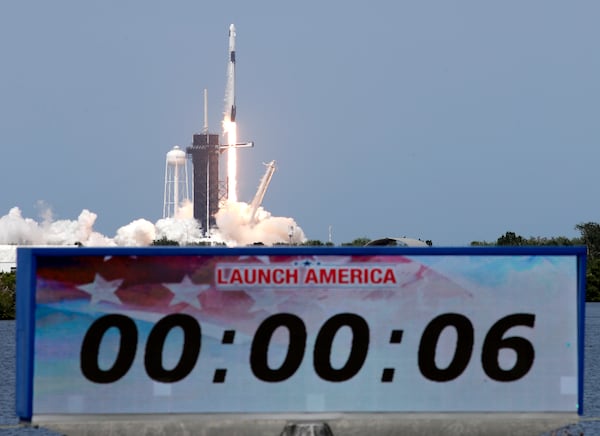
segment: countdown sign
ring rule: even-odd
[[[365,247],[361,248],[176,248],[18,248],[17,281],[17,414],[26,421],[36,415],[85,414],[378,412],[582,412],[585,247],[527,248],[434,248]]]

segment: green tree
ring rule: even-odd
[[[2,272],[0,275],[0,320],[7,320],[15,318],[16,286],[16,272]]]
[[[575,229],[581,233],[581,241],[586,245],[587,249],[586,286],[586,301],[600,301],[600,224],[591,222],[576,224]]]
[[[507,232],[502,236],[498,238],[497,243],[498,246],[517,246],[524,245],[524,241],[523,237],[514,233],[509,231],[510,232]]]
[[[469,244],[472,246],[493,246],[497,244],[493,242],[481,241],[473,241]]]
[[[307,246],[323,246],[325,245],[322,241],[318,240],[308,240],[304,242],[300,245]]]
[[[173,240],[169,240],[165,235],[161,239],[157,239],[152,241],[152,246],[179,246],[178,242]]]
[[[586,272],[586,301],[593,302],[600,302],[600,259],[589,259],[588,257]]]
[[[524,245],[541,246],[568,246],[577,245],[581,243],[579,238],[570,239],[563,236],[548,238],[544,237],[530,237],[524,241]]]
[[[357,238],[352,241],[352,242],[343,243],[340,245],[345,246],[363,246],[367,244],[367,243],[371,241],[371,239],[364,237],[360,237],[362,238]]]
[[[600,257],[600,224],[593,222],[588,222],[586,223],[581,223],[576,225],[575,229],[579,231],[581,235],[581,239],[583,244],[587,245],[588,255],[588,259],[595,259]]]

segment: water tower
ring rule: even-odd
[[[174,146],[166,155],[165,174],[164,197],[163,218],[172,218],[176,217],[178,208],[182,206],[185,201],[189,200],[188,177],[186,159],[186,153],[177,146]]]

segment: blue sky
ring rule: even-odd
[[[475,240],[493,241],[508,230],[527,236],[576,236],[576,223],[600,220],[598,169],[600,149],[600,57],[598,53],[600,4],[595,1],[477,1],[321,2],[77,1],[27,2],[14,0],[0,2],[0,143],[2,147],[0,217],[17,205],[26,216],[38,219],[40,199],[52,208],[56,218],[75,219],[84,207],[98,214],[95,229],[111,237],[118,228],[141,217],[153,222],[162,217],[165,154],[173,145],[188,146],[203,123],[202,91],[208,88],[210,129],[219,134],[223,107],[229,23],[237,27],[237,115],[239,139],[256,141],[255,149],[238,151],[238,198],[250,202],[265,169],[261,163],[276,160],[278,166],[262,206],[274,215],[294,218],[308,238],[326,241],[331,224],[334,242],[347,242],[357,237],[406,236],[433,240],[435,245],[463,245]]]

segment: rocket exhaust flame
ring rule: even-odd
[[[229,147],[227,149],[227,170],[228,178],[227,197],[230,201],[237,202],[237,153],[236,149],[237,137],[237,132],[236,123],[231,121],[224,121],[225,134],[227,135],[227,143]]]

